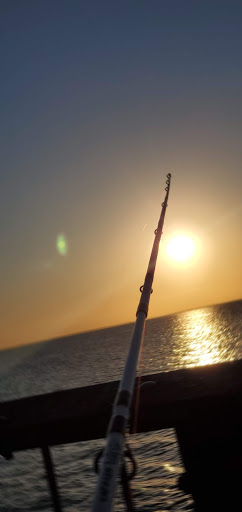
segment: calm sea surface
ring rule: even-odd
[[[130,324],[121,326],[85,333],[0,352],[0,400],[4,401],[59,390],[119,379],[121,377],[130,342],[133,326]],[[180,368],[214,363],[242,358],[242,301],[235,302],[198,309],[147,321],[142,361],[141,373],[152,373]],[[177,489],[177,480],[183,469],[179,456],[179,452],[174,431],[170,429],[131,437],[131,443],[138,466],[138,473],[133,482],[133,487],[137,510],[145,512],[185,511],[193,511],[193,501]],[[0,512],[35,511],[52,511],[40,450],[33,450],[15,454],[14,460],[8,461],[0,458]],[[103,445],[103,441],[94,441],[61,446],[52,449],[64,512],[82,512],[90,510],[96,477],[93,471],[93,461],[96,453]],[[125,510],[119,490],[116,499],[116,512]]]

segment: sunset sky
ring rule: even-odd
[[[241,201],[242,181],[242,1],[172,0],[107,1],[55,0],[2,0],[0,21],[1,53],[1,181],[0,194],[1,250],[0,347],[4,348],[82,331],[134,321],[140,293],[139,288],[143,282],[164,195],[165,175],[172,172],[170,196],[149,311],[149,318],[192,308],[242,298],[242,205]],[[168,240],[181,233],[193,238],[195,255],[186,261],[173,261],[167,250]]]

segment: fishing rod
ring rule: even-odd
[[[154,240],[144,284],[140,287],[141,295],[136,315],[136,320],[133,332],[129,351],[125,366],[113,407],[112,415],[110,420],[106,438],[106,445],[104,451],[95,494],[92,512],[112,512],[114,495],[117,479],[123,458],[124,443],[127,426],[130,416],[130,410],[134,389],[136,374],[136,370],[144,334],[145,322],[148,314],[149,302],[152,291],[152,287],[159,248],[168,200],[170,187],[171,174],[168,172],[165,189],[166,193],[157,227]]]

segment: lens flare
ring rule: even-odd
[[[59,234],[56,241],[56,247],[59,254],[64,256],[66,255],[68,250],[68,246],[66,238],[63,234]]]

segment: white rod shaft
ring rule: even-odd
[[[145,313],[140,312],[137,317],[133,333],[132,339],[123,377],[120,383],[108,431],[107,442],[104,452],[101,470],[96,491],[92,512],[110,512],[112,509],[116,480],[118,475],[125,436],[127,424],[130,412],[130,407],[132,396],[131,389],[133,390],[136,375],[136,371],[143,335],[145,321],[146,317]]]

